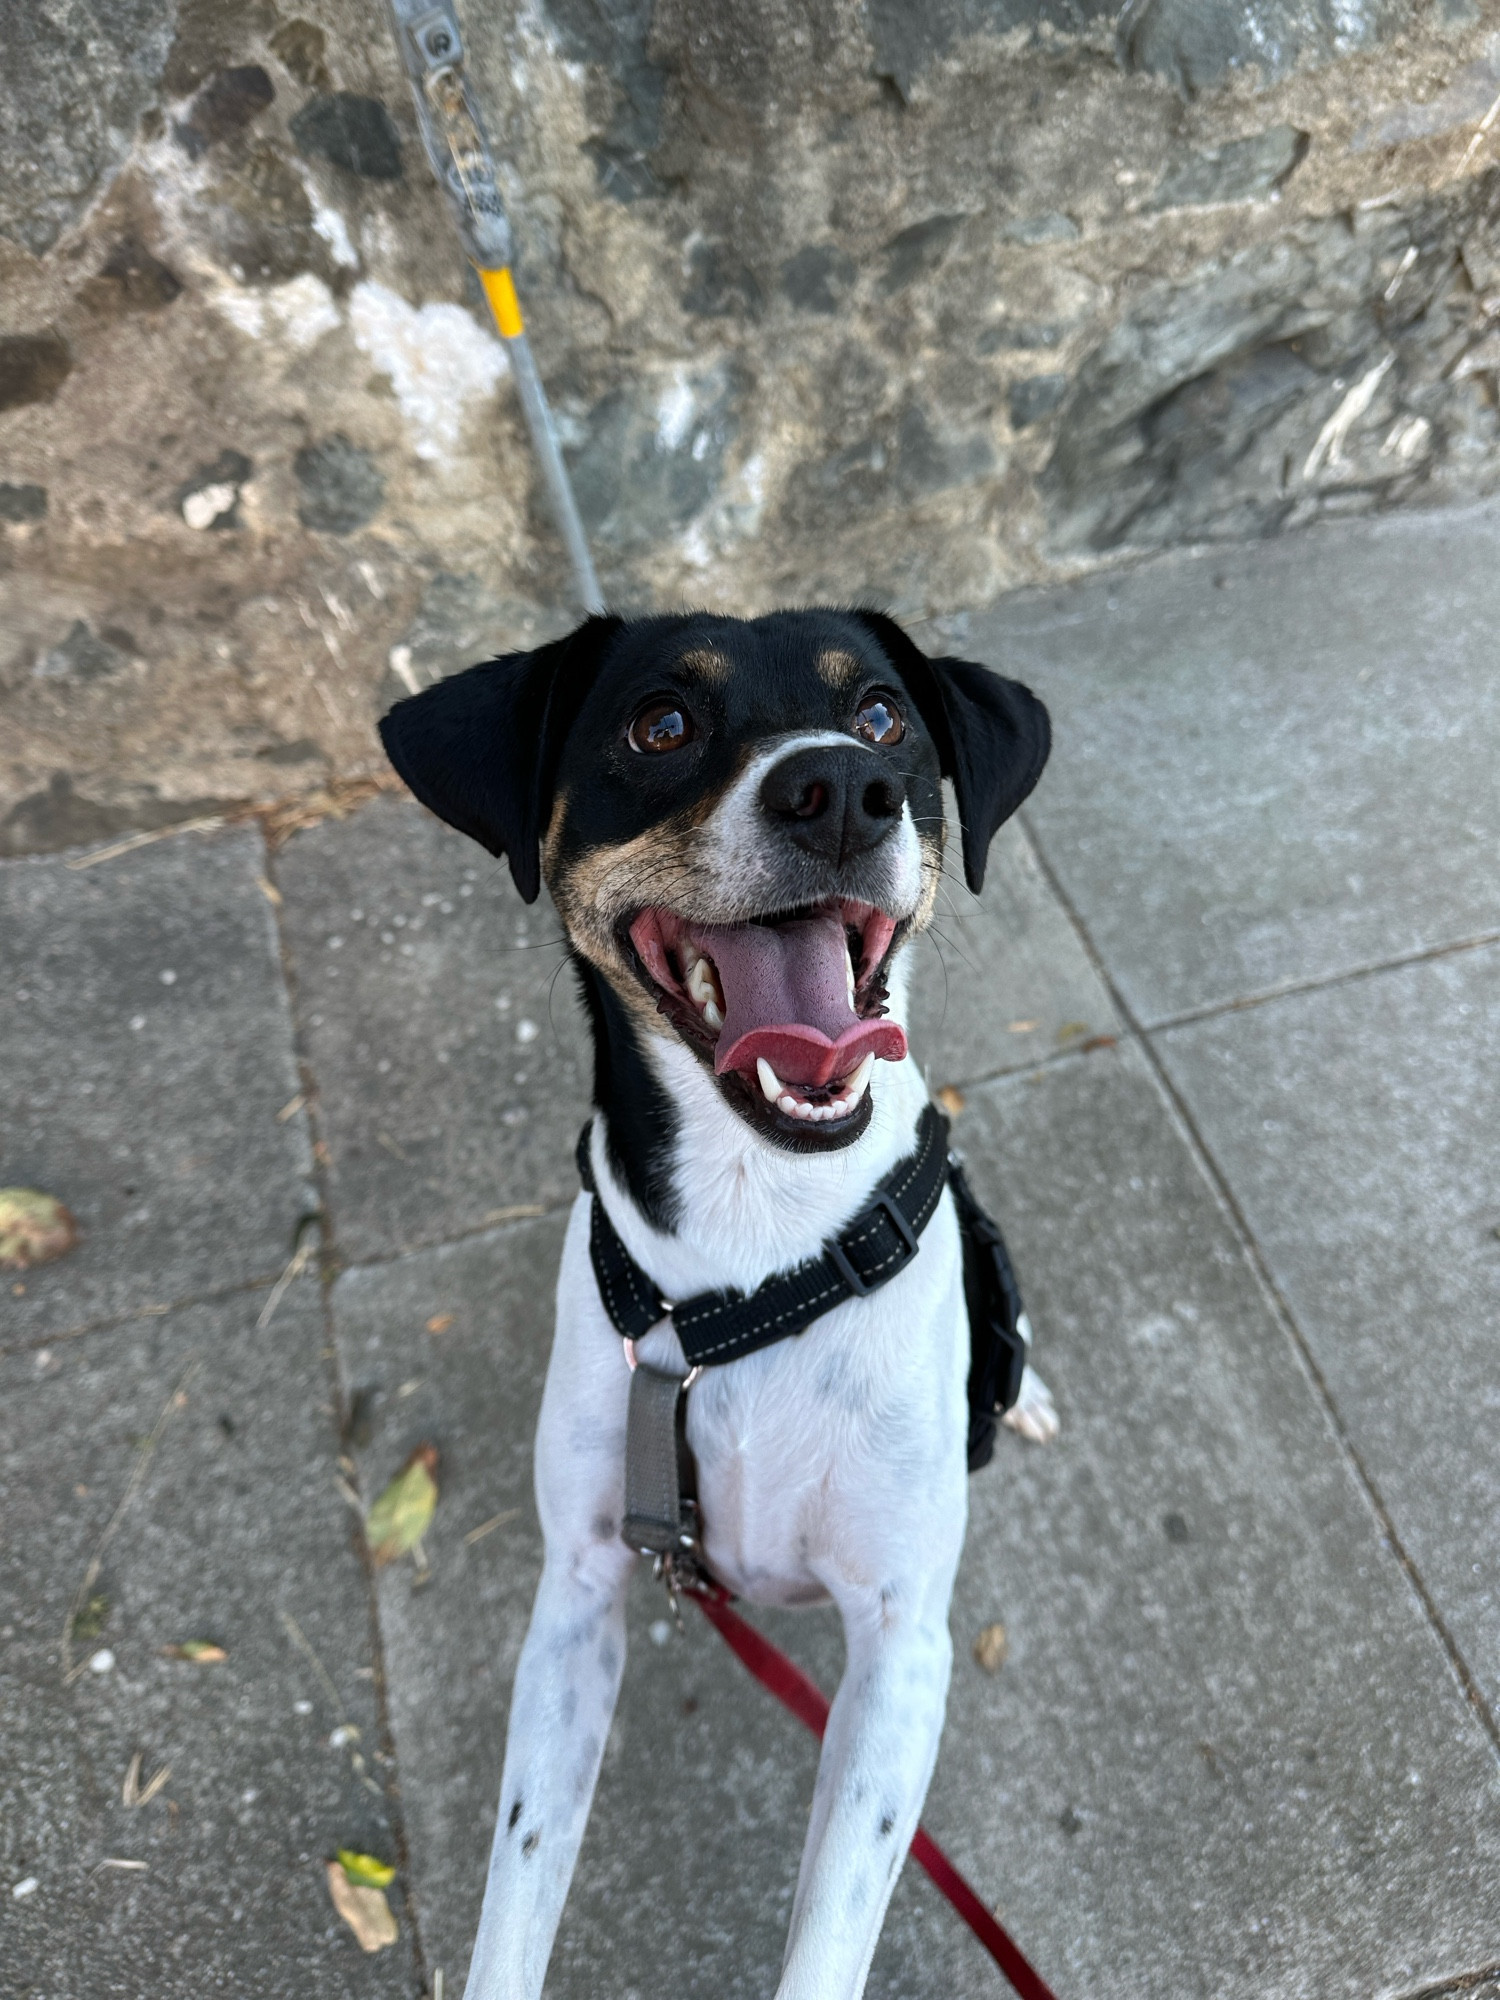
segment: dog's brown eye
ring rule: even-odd
[[[854,726],[856,733],[872,744],[887,747],[897,744],[903,739],[905,731],[904,718],[894,699],[886,692],[877,690],[866,697],[855,715]]]
[[[662,696],[649,702],[639,710],[629,728],[628,739],[632,747],[641,752],[658,753],[676,750],[692,740],[695,733],[691,718],[677,701]]]

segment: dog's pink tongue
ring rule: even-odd
[[[691,941],[715,963],[725,1003],[725,1018],[714,1063],[717,1074],[734,1068],[752,1074],[763,1057],[783,1081],[814,1088],[849,1073],[868,1052],[895,1062],[906,1056],[905,1031],[892,1021],[861,1021],[848,1002],[845,931],[837,911],[773,926],[755,924],[693,928]]]

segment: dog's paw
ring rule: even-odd
[[[1024,1368],[1018,1400],[1004,1415],[1002,1421],[1022,1436],[1038,1444],[1045,1444],[1054,1440],[1060,1432],[1060,1420],[1050,1389],[1029,1364]]]

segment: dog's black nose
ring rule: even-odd
[[[872,752],[852,745],[820,745],[789,755],[773,766],[761,784],[762,810],[799,848],[841,865],[877,846],[898,824],[905,798],[904,781]]]

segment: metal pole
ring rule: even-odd
[[[487,138],[464,74],[462,40],[453,6],[416,0],[389,0],[398,46],[412,86],[419,127],[432,168],[447,196],[464,249],[474,266],[508,355],[534,451],[541,467],[555,519],[569,556],[579,600],[589,613],[603,612],[604,603],[551,413],[525,330],[511,269],[512,239]]]

